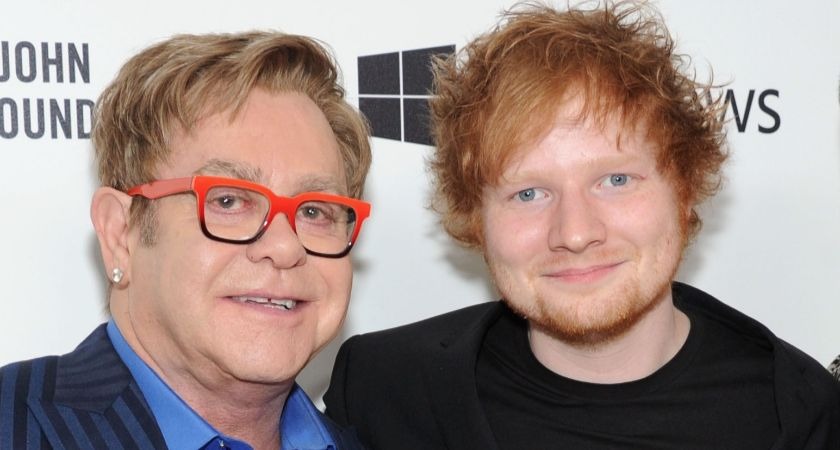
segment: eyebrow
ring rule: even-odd
[[[265,185],[265,179],[263,171],[259,168],[244,164],[232,161],[214,158],[209,161],[193,173],[197,175],[206,174],[221,175],[246,180],[255,183]],[[306,192],[325,192],[334,193],[340,195],[347,195],[347,188],[333,178],[319,175],[309,175],[296,182],[297,187],[296,192],[289,193],[289,195],[296,195]]]
[[[326,177],[314,175],[305,178],[300,182],[298,183],[299,191],[298,193],[307,192],[328,192],[347,196],[347,189],[331,177]]]
[[[207,174],[222,175],[245,180],[260,184],[264,177],[261,169],[231,161],[213,158],[193,173],[198,174]]]

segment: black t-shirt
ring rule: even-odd
[[[506,450],[535,449],[769,449],[780,433],[773,389],[773,360],[771,348],[741,337],[738,333],[705,317],[687,312],[692,325],[686,343],[673,359],[653,374],[640,380],[616,384],[596,384],[577,381],[555,374],[538,362],[529,346],[526,322],[509,310],[488,330],[477,362],[476,373],[479,397],[500,449]]]

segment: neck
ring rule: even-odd
[[[293,381],[287,385],[279,386],[258,385],[231,380],[218,380],[214,383],[205,384],[200,380],[170,380],[162,376],[172,389],[206,421],[220,432],[248,443],[255,449],[280,449],[280,418],[288,395],[293,385]]]
[[[658,304],[625,333],[616,338],[597,345],[579,345],[562,341],[533,326],[529,328],[530,346],[537,360],[551,371],[568,378],[591,383],[610,384],[632,381],[647,377],[659,369],[672,359],[686,341],[691,323],[686,315],[676,308],[670,296]]]

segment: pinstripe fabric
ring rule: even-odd
[[[103,326],[99,327],[71,353],[59,357],[53,356],[16,363],[0,368],[0,450],[34,449],[167,449],[163,438],[152,414],[131,375],[114,350]]]

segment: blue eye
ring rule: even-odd
[[[518,192],[517,195],[518,199],[524,202],[527,202],[532,200],[537,197],[536,196],[536,190],[532,188],[530,188]]]
[[[626,184],[629,180],[629,176],[625,174],[612,174],[605,180],[609,185],[614,186],[622,186]]]

